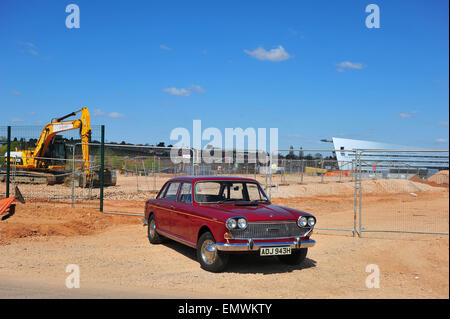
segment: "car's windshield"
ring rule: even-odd
[[[259,185],[255,182],[237,181],[200,181],[195,184],[194,200],[198,203],[211,203],[234,202],[268,202],[267,197]]]

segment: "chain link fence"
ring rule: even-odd
[[[358,171],[357,177],[358,201],[359,233],[370,232],[389,232],[443,234],[449,234],[449,199],[448,195],[449,179],[449,151],[415,151],[365,150],[361,150],[356,154]]]
[[[317,229],[324,230],[350,231],[360,235],[366,232],[411,232],[448,234],[448,151],[408,151],[376,150],[280,150],[276,156],[260,152],[256,157],[248,152],[233,151],[226,156],[225,151],[220,150],[222,156],[211,162],[204,160],[205,152],[191,149],[178,150],[182,161],[174,162],[171,157],[172,148],[143,145],[105,143],[102,162],[101,131],[99,126],[93,128],[91,143],[82,145],[77,131],[65,132],[56,136],[52,141],[51,152],[32,158],[24,151],[33,149],[42,127],[18,127],[11,127],[11,161],[9,182],[12,195],[16,184],[28,200],[70,204],[75,207],[89,207],[108,212],[135,212],[137,207],[143,207],[145,200],[154,197],[166,181],[176,176],[191,175],[233,176],[254,178],[259,181],[274,204],[311,212],[318,217]],[[7,127],[0,127],[0,197],[6,197],[6,146]],[[24,164],[30,160],[38,166],[44,165],[47,169],[24,169]],[[107,186],[102,188],[99,183],[101,167],[105,167],[102,176]],[[83,154],[83,146],[89,146],[89,159],[88,164]],[[44,177],[50,173],[51,166],[51,178]]]
[[[93,171],[98,170],[100,142],[100,126],[92,126],[91,141],[93,141],[89,151],[90,157],[88,166],[83,157],[80,137],[78,129],[59,133],[50,139],[46,140],[46,149],[39,154],[34,154],[33,151],[43,130],[42,126],[12,126],[10,134],[10,171],[9,183],[10,195],[14,195],[15,186],[18,186],[25,199],[38,202],[69,203],[85,207],[98,208],[100,198],[98,185],[86,183],[81,187],[72,187],[72,180],[76,181],[76,186],[79,186],[81,180],[86,180],[86,175],[94,175]],[[0,188],[2,192],[0,196],[6,196],[7,146],[7,127],[0,127]],[[89,166],[89,169],[84,168]]]

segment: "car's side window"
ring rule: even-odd
[[[216,202],[221,200],[225,198],[224,188],[220,182],[199,182],[195,184],[195,201],[201,203],[212,202]]]
[[[178,182],[173,182],[175,183],[170,183],[167,187],[167,189],[162,199],[171,201],[175,201],[180,183]]]
[[[229,187],[229,199],[242,200],[244,199],[243,194],[243,184],[241,183],[236,183],[234,184],[230,184]]]
[[[262,200],[261,194],[260,192],[257,184],[250,183],[246,183],[247,190],[248,194],[248,200],[252,201],[255,200]]]
[[[168,184],[166,184],[160,192],[156,199],[162,199],[164,196],[168,186],[170,185]]]
[[[192,187],[191,183],[182,183],[182,184],[179,197],[179,201],[184,203],[187,204],[192,204]]]

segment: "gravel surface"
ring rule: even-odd
[[[233,257],[225,272],[218,274],[209,273],[201,269],[195,258],[195,250],[171,241],[158,245],[150,245],[146,236],[146,229],[137,217],[114,216],[101,214],[92,209],[70,209],[69,205],[30,201],[27,205],[18,204],[16,215],[0,224],[0,298],[33,297],[107,297],[174,297],[199,298],[203,297],[264,298],[449,298],[449,236],[404,234],[365,233],[362,238],[353,238],[351,232],[335,232],[316,230],[313,236],[318,244],[309,250],[307,259],[301,266],[285,266],[274,257],[245,256]],[[448,189],[440,188],[439,192],[417,192],[417,196],[388,194],[367,196],[366,207],[374,212],[386,210],[385,214],[390,214],[410,204],[422,213],[432,206],[431,212],[447,212],[446,227],[448,232]],[[278,204],[305,209],[314,213],[322,223],[331,223],[342,217],[344,221],[353,214],[352,195],[337,196],[297,197],[273,200]],[[65,270],[68,264],[79,264],[81,275],[81,288],[67,292],[64,287],[67,274]],[[365,281],[368,275],[365,268],[370,264],[377,264],[380,270],[380,288],[366,288]],[[120,209],[124,207],[138,211],[143,207],[141,201],[110,201],[111,208]]]

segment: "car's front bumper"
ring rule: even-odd
[[[260,247],[281,246],[288,246],[292,249],[307,248],[315,246],[315,241],[311,239],[303,241],[299,239],[294,241],[278,242],[254,242],[250,240],[244,243],[216,243],[217,250],[226,252],[243,251],[259,251]]]

